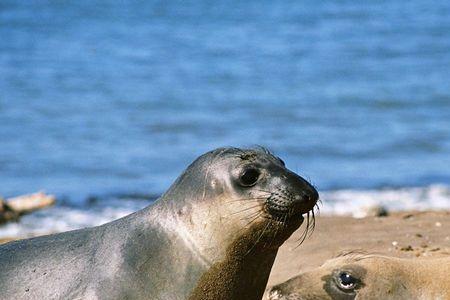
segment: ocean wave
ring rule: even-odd
[[[369,207],[382,206],[391,211],[418,210],[433,210],[450,209],[450,186],[436,184],[423,187],[412,187],[364,190],[346,189],[320,192],[321,200],[320,211],[322,215],[349,215],[357,218],[365,216]],[[0,238],[17,237],[27,237],[88,227],[95,226],[117,219],[140,209],[150,204],[152,200],[146,200],[131,198],[124,199],[117,197],[113,199],[106,199],[82,206],[60,205],[25,216],[15,223],[10,223],[0,227]]]
[[[32,214],[24,216],[17,222],[9,223],[0,227],[0,238],[23,237],[30,237],[58,232],[72,230],[100,225],[105,223],[122,217],[141,209],[150,203],[150,201],[136,200],[115,200],[106,201],[93,205],[79,207],[66,205],[58,206],[36,212]]]
[[[382,206],[391,211],[422,210],[433,210],[450,209],[450,186],[438,184],[422,187],[414,187],[394,188],[371,190],[360,190],[346,189],[324,192],[320,193],[323,204],[319,210],[325,214],[338,215],[350,215],[354,217],[364,217],[369,208],[377,206]]]

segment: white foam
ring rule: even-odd
[[[436,184],[425,187],[417,187],[390,189],[372,190],[339,190],[320,193],[323,204],[320,209],[324,214],[343,215],[350,215],[356,217],[362,217],[366,215],[367,208],[375,206],[383,206],[392,211],[419,210],[435,210],[450,209],[450,187]]]
[[[366,214],[367,208],[375,206],[383,206],[391,211],[414,210],[429,210],[450,209],[450,186],[442,185],[432,185],[425,187],[413,187],[392,189],[368,190],[356,190],[348,189],[320,192],[322,203],[320,207],[321,214],[330,215],[350,215],[354,217],[362,217]],[[79,207],[57,206],[22,217],[18,223],[10,223],[0,227],[0,238],[11,237],[27,237],[100,225],[121,217],[138,210],[149,204],[149,201],[137,200],[110,200],[88,207]]]
[[[58,232],[71,230],[88,227],[97,226],[122,217],[140,209],[149,204],[149,202],[128,200],[126,201],[114,201],[108,202],[108,206],[104,205],[97,205],[90,208],[61,206],[56,206],[49,209],[42,210],[22,217],[19,222],[13,223],[9,223],[0,227],[0,238],[17,237],[28,237]]]

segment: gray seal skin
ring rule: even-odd
[[[283,283],[273,287],[268,294],[268,300],[308,300],[321,299],[346,300],[359,299],[376,300],[380,299],[391,300],[399,300],[404,299],[413,300],[450,299],[450,257],[438,258],[420,258],[410,259],[391,257],[354,252],[350,252],[325,262],[322,266],[294,277]]]
[[[264,149],[219,148],[203,155],[193,162],[174,183],[167,192],[151,205],[135,213],[101,226],[13,242],[0,246],[0,299],[227,299],[261,299],[279,246],[303,223],[303,214],[309,214],[318,200],[318,193],[308,182],[286,168],[281,160]]]

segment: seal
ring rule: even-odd
[[[283,283],[273,287],[268,294],[268,299],[275,300],[334,299],[348,300],[353,299],[385,299],[389,300],[398,299],[450,299],[450,257],[438,258],[417,258],[413,259],[390,257],[378,255],[372,255],[359,252],[350,252],[325,262],[321,267],[294,277]]]
[[[0,299],[243,299],[261,299],[265,289],[270,271],[279,247],[304,221],[303,214],[309,217],[318,199],[318,194],[314,187],[301,177],[286,168],[283,161],[264,149],[219,148],[201,156],[192,163],[163,195],[150,206],[125,217],[101,226],[13,242],[0,246]]]

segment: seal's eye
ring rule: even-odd
[[[338,275],[337,282],[340,288],[344,290],[353,290],[356,286],[358,282],[358,279],[354,277],[347,272],[340,272]]]
[[[240,177],[240,181],[241,185],[246,186],[253,186],[258,181],[260,174],[260,172],[256,169],[252,168],[248,168],[250,169],[247,169],[242,173]]]

